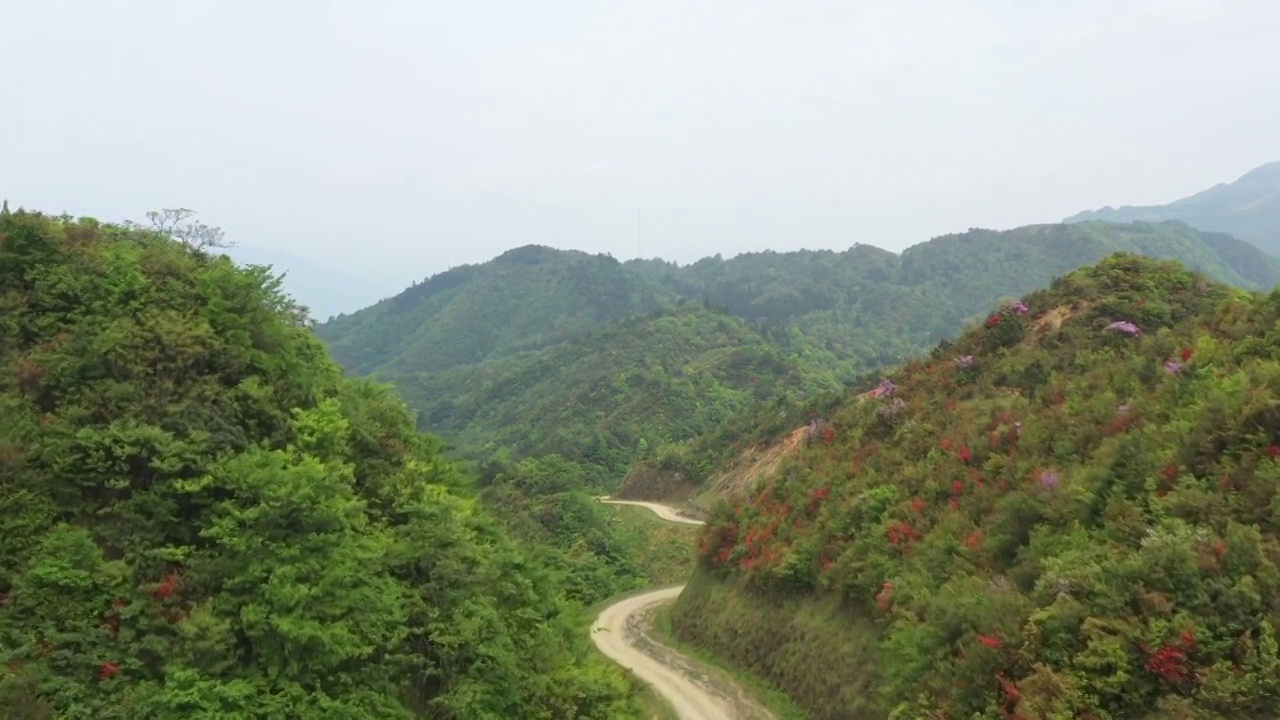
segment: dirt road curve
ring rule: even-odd
[[[772,714],[748,697],[739,687],[708,671],[704,666],[659,643],[650,636],[653,616],[657,608],[676,599],[685,586],[677,586],[655,590],[619,601],[605,609],[593,624],[591,631],[592,640],[603,653],[653,687],[674,709],[680,720],[774,720]],[[680,515],[672,508],[658,504],[633,501],[611,501],[604,497],[600,502],[645,506],[660,517],[676,522],[699,525],[704,523]]]
[[[601,503],[619,505],[630,505],[648,508],[662,519],[678,523],[696,525],[703,525],[703,521],[688,517],[682,514],[678,510],[662,504],[640,501],[616,500],[610,499],[608,495],[597,498]]]

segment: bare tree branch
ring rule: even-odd
[[[205,249],[213,247],[226,248],[234,245],[224,240],[225,233],[220,227],[207,225],[197,220],[187,220],[198,213],[186,207],[147,212],[146,216],[151,223],[151,230],[180,241],[196,249]],[[132,227],[143,227],[135,223],[127,223]]]

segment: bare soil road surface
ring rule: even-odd
[[[596,499],[603,503],[617,505],[629,505],[647,508],[664,520],[678,523],[696,525],[704,525],[703,521],[687,516],[676,509],[662,504],[642,501],[620,500],[614,500],[607,496],[602,496]]]
[[[683,589],[684,585],[654,590],[621,600],[603,610],[591,628],[592,641],[607,656],[653,687],[673,708],[680,720],[774,720],[773,715],[749,697],[741,688],[697,662],[656,641],[651,632],[655,612],[661,605],[674,601]],[[610,501],[606,497],[600,499],[604,503],[637,505],[649,508],[662,519],[689,524],[704,524],[700,521],[685,517],[672,508],[658,504],[635,501]]]

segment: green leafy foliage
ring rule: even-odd
[[[702,572],[784,612],[785,602],[832,601],[858,622],[849,646],[865,650],[826,672],[856,674],[876,692],[859,707],[832,705],[779,664],[764,669],[821,718],[1165,718],[1276,718],[1280,700],[1276,630],[1280,623],[1280,370],[1276,354],[1280,293],[1253,294],[1213,284],[1175,264],[1118,254],[1001,308],[926,359],[907,363],[831,412],[829,429],[738,506],[717,505],[698,543]],[[716,635],[686,616],[676,627],[714,645]]]
[[[576,460],[589,468],[587,481],[604,488],[615,481],[633,461],[672,442],[695,438],[733,415],[779,397],[793,397],[836,386],[834,377],[769,344],[737,318],[694,303],[628,320],[575,342],[441,373],[391,378],[420,412],[420,422],[455,440],[461,450],[487,458],[502,448],[519,458],[551,453]]]
[[[377,305],[319,326],[318,332],[346,368],[393,382],[420,413],[421,426],[441,434],[470,456],[485,459],[506,449],[516,459],[554,453],[589,466],[593,482],[611,488],[638,459],[693,484],[731,452],[730,445],[747,433],[764,437],[782,419],[808,421],[803,399],[831,392],[860,375],[921,353],[1000,300],[1047,285],[1053,278],[1118,251],[1176,259],[1218,280],[1244,287],[1270,287],[1280,280],[1280,264],[1248,245],[1175,224],[1088,224],[1031,226],[1005,232],[979,230],[936,238],[897,255],[862,244],[843,252],[748,253],[730,259],[708,258],[684,267],[660,261],[615,262],[612,258],[531,246],[515,249],[486,264],[454,268]]]
[[[514,464],[488,464],[482,477],[482,499],[523,545],[539,548],[539,555],[548,566],[555,568],[567,598],[588,607],[616,595],[656,584],[669,584],[686,578],[693,568],[693,527],[664,525],[644,516],[638,519],[626,509],[602,504],[588,490],[588,467],[554,455],[526,459]]]
[[[345,366],[356,372],[436,372],[572,340],[613,321],[649,312],[674,299],[629,272],[613,257],[555,250],[537,246],[527,246],[511,250],[481,266],[466,265],[441,273],[391,298],[350,315],[341,315],[318,327],[318,333]]]
[[[621,672],[588,653],[581,604],[567,599],[562,577],[522,550],[478,502],[466,473],[444,457],[442,444],[415,431],[412,413],[384,386],[344,378],[266,268],[238,269],[230,261],[154,232],[16,211],[0,217],[0,681],[0,704],[7,716],[101,720],[115,718],[637,718],[636,691]]]
[[[748,253],[730,259],[708,258],[683,268],[658,261],[629,262],[658,283],[685,297],[705,298],[774,336],[780,328],[797,330],[814,347],[827,350],[842,364],[840,378],[915,356],[940,340],[953,338],[963,323],[982,313],[1004,297],[1014,297],[1048,285],[1051,279],[1120,251],[1178,261],[1217,280],[1240,287],[1269,289],[1280,281],[1280,262],[1239,241],[1230,250],[1221,239],[1175,222],[1120,224],[1098,222],[1067,225],[1033,225],[1006,231],[975,230],[942,236],[909,248],[899,255],[860,244],[844,252],[818,251]]]

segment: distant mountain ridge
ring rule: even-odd
[[[1093,220],[1104,220],[1116,222],[1177,220],[1203,231],[1227,233],[1253,244],[1273,256],[1280,256],[1280,160],[1254,168],[1232,183],[1221,183],[1208,189],[1165,205],[1108,207],[1079,213],[1064,220],[1069,223]]]
[[[1280,261],[1229,235],[1204,233],[1177,222],[1120,224],[1095,222],[1029,226],[1007,231],[977,230],[936,238],[896,254],[863,244],[844,251],[767,252],[705,259],[687,266],[655,260],[620,262],[608,256],[534,246],[519,247],[483,264],[453,268],[359,312],[340,316],[315,328],[335,356],[350,372],[375,375],[396,384],[419,413],[420,422],[475,455],[503,446],[520,456],[557,453],[591,461],[616,482],[635,459],[708,430],[749,405],[832,388],[858,374],[892,365],[953,336],[999,301],[1047,286],[1055,278],[1119,252],[1178,261],[1222,282],[1246,288],[1270,288],[1280,281]],[[722,367],[704,366],[707,382],[690,382],[686,368],[717,361],[716,344],[745,349],[734,361],[744,368],[719,378]],[[668,408],[651,397],[678,389],[682,400]],[[670,312],[682,303],[703,306],[711,312]]]
[[[485,263],[452,268],[362,310],[332,318],[317,329],[342,364],[356,373],[438,371],[577,339],[612,322],[672,305],[679,300],[708,300],[757,327],[797,327],[838,355],[855,358],[862,364],[884,364],[957,331],[963,319],[980,312],[1001,296],[1030,291],[1065,273],[1119,251],[1179,261],[1222,282],[1247,288],[1269,288],[1280,282],[1280,261],[1233,237],[1199,231],[1177,222],[1126,224],[1109,223],[1032,225],[1004,231],[978,229],[934,238],[897,254],[861,243],[843,251],[749,252],[729,259],[707,258],[686,266],[660,260],[619,261],[609,256],[530,245],[516,248]],[[896,317],[894,336],[872,347],[856,348],[847,331],[873,318]]]
[[[319,326],[318,333],[353,372],[392,371],[440,371],[563,342],[613,321],[650,312],[673,302],[676,298],[627,270],[613,257],[529,245],[513,249],[483,264],[459,266],[433,276],[391,297],[349,315],[340,315]]]

